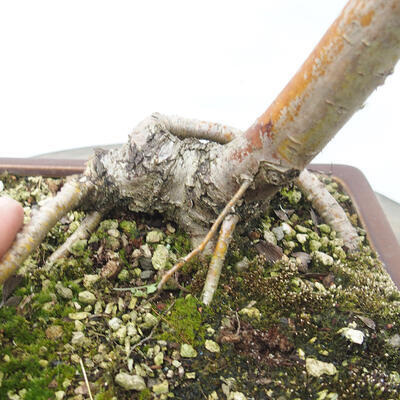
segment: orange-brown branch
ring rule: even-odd
[[[293,168],[303,169],[322,149],[352,115],[361,107],[368,96],[392,71],[400,55],[400,0],[350,0],[342,12],[295,75],[270,106],[246,132],[243,138],[231,147],[228,159],[239,164],[245,164],[244,169],[251,165],[254,169],[254,158],[258,161],[272,161]]]

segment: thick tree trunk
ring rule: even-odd
[[[92,181],[96,182],[96,194],[90,199],[89,208],[112,204],[123,203],[131,210],[137,212],[160,212],[176,222],[184,229],[194,236],[203,235],[208,229],[211,221],[215,219],[221,209],[230,199],[229,194],[221,190],[217,174],[212,173],[219,155],[223,150],[223,145],[213,142],[202,142],[195,138],[181,139],[169,131],[163,117],[157,113],[142,122],[132,133],[127,144],[116,150],[97,153],[89,163],[86,173]]]

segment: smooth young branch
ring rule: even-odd
[[[239,219],[238,215],[230,214],[224,220],[221,227],[219,237],[210,263],[202,295],[202,302],[208,306],[211,302],[218,285],[222,269],[229,245],[233,236],[233,232]]]

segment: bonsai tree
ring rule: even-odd
[[[355,112],[360,109],[368,96],[391,73],[400,55],[400,0],[351,0],[295,75],[265,112],[244,133],[220,124],[154,114],[139,124],[131,134],[127,143],[115,150],[97,151],[89,161],[83,175],[71,177],[56,196],[45,204],[34,214],[2,261],[0,267],[0,282],[4,282],[40,243],[51,228],[69,210],[78,207],[92,211],[71,240],[93,229],[100,220],[102,214],[114,207],[126,207],[135,212],[162,213],[191,235],[195,249],[163,276],[158,285],[159,290],[171,275],[193,256],[204,250],[220,224],[223,224],[211,265],[203,296],[203,302],[210,302],[233,229],[239,220],[245,223],[255,218],[264,211],[269,201],[281,186],[295,179],[310,197],[318,210],[344,239],[350,251],[357,251],[357,236],[339,206],[328,197],[319,182],[304,169]],[[69,249],[67,243],[54,255],[53,260]]]

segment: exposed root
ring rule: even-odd
[[[86,177],[79,178],[75,177],[66,183],[54,198],[48,200],[37,212],[33,213],[32,217],[29,223],[25,225],[21,233],[18,234],[16,239],[12,246],[2,259],[0,265],[0,285],[14,273],[31,253],[35,249],[40,245],[46,235],[57,222],[61,218],[68,212],[77,206],[89,191],[91,186]]]
[[[208,306],[211,302],[217,288],[225,257],[236,225],[239,220],[237,215],[229,214],[224,220],[221,227],[220,233],[209,267],[202,295],[202,302]]]
[[[99,224],[102,218],[103,214],[97,211],[95,211],[90,214],[82,221],[80,225],[70,237],[49,257],[46,263],[49,266],[53,264],[57,259],[67,256],[70,252],[70,250],[73,245],[77,240],[86,239],[96,228]]]
[[[225,144],[231,141],[236,137],[242,135],[242,131],[238,129],[228,126],[213,122],[202,121],[195,119],[190,119],[181,117],[174,115],[163,115],[156,112],[153,116],[161,120],[165,125],[168,131],[179,138],[195,138],[208,140],[222,144]]]
[[[203,251],[207,244],[213,237],[218,227],[224,219],[228,213],[230,213],[235,204],[238,202],[252,182],[250,179],[246,179],[232,198],[227,204],[223,210],[219,215],[213,224],[211,228],[204,239],[199,245],[176,264],[169,270],[165,274],[158,285],[158,290],[161,290],[164,285],[172,276],[176,272],[180,269],[189,261],[198,254]]]
[[[303,170],[298,178],[296,183],[324,220],[328,224],[334,229],[343,240],[344,244],[349,250],[351,252],[355,252],[359,250],[359,238],[355,228],[352,225],[343,209],[328,191],[323,183],[319,181],[319,179],[307,170]]]

